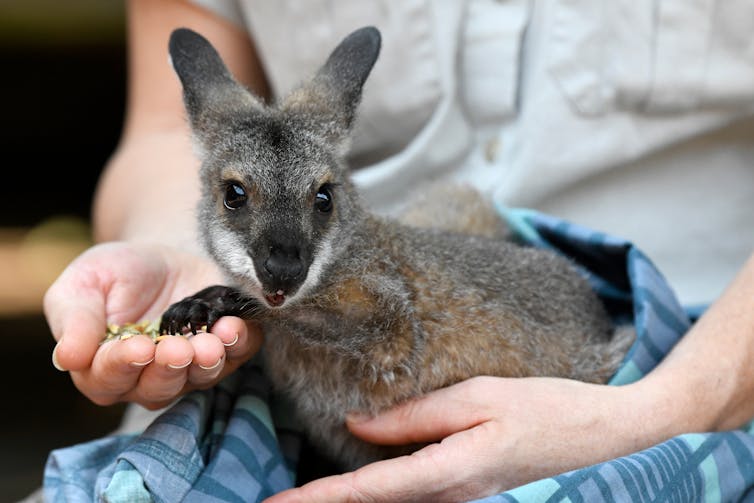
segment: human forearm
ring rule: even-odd
[[[181,127],[161,131],[150,131],[131,136],[123,142],[108,164],[101,179],[95,196],[93,216],[96,241],[121,240],[134,240],[157,241],[191,250],[196,244],[195,221],[195,207],[198,194],[198,162],[192,152],[188,131]]]
[[[648,390],[665,389],[669,399],[675,401],[673,409],[669,411],[675,418],[675,427],[679,432],[724,430],[739,427],[754,416],[754,367],[751,363],[754,359],[754,257],[751,257],[722,296],[717,300],[656,369],[639,383]]]

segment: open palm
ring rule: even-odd
[[[44,302],[45,314],[57,343],[53,356],[54,363],[58,368],[69,371],[77,388],[95,403],[106,405],[121,401],[133,401],[152,409],[166,405],[186,391],[210,386],[235,369],[259,349],[261,336],[257,329],[237,318],[223,318],[216,323],[211,334],[200,334],[189,339],[178,337],[166,339],[156,345],[146,336],[137,336],[124,340],[100,344],[108,322],[119,324],[157,318],[172,303],[205,287],[222,281],[222,275],[209,259],[168,247],[143,243],[109,243],[93,247],[72,262],[46,293]]]

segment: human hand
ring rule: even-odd
[[[372,419],[352,417],[347,422],[349,429],[358,437],[377,444],[406,444],[416,442],[436,442],[410,455],[374,463],[353,472],[317,480],[298,488],[283,492],[268,499],[268,503],[312,502],[465,501],[495,494],[529,482],[640,450],[655,444],[672,435],[666,430],[673,406],[660,389],[653,391],[640,383],[619,387],[597,385],[555,378],[509,378],[477,377],[396,407]]]
[[[44,311],[57,344],[53,352],[53,361],[58,368],[68,370],[77,388],[96,404],[107,405],[122,401],[132,401],[151,409],[163,407],[182,394],[192,390],[209,387],[237,368],[258,350],[262,340],[260,330],[254,325],[233,317],[223,317],[213,326],[212,331],[189,338],[170,337],[155,345],[149,337],[142,335],[101,344],[108,323],[120,324],[158,318],[169,304],[223,279],[211,260],[163,246],[125,242],[98,245],[88,250],[69,265],[44,296]]]

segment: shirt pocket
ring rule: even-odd
[[[754,100],[754,43],[750,34],[754,31],[754,2],[748,0],[571,0],[553,0],[550,5],[547,67],[557,86],[568,100],[576,113],[587,116],[599,116],[615,110],[634,111],[650,113],[683,113],[713,107],[739,107]]]
[[[498,123],[515,114],[517,105],[520,60],[522,39],[530,16],[530,0],[470,0],[467,5],[459,47],[459,94],[464,110],[471,122],[477,124]]]

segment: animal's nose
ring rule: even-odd
[[[285,247],[273,247],[268,258],[264,263],[264,268],[275,280],[283,282],[295,279],[303,272],[303,262],[301,258],[300,250],[296,247],[289,248]]]

